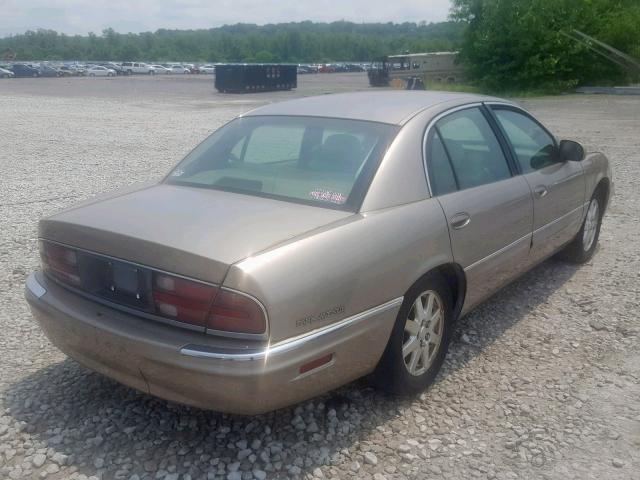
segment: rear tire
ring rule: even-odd
[[[575,238],[559,253],[560,257],[568,262],[580,264],[585,263],[593,257],[598,243],[603,214],[604,198],[597,190],[592,197],[587,208],[587,212],[584,219],[581,227]]]
[[[444,361],[452,335],[453,324],[452,295],[448,286],[441,276],[431,272],[417,282],[406,294],[395,323],[389,342],[373,376],[374,383],[390,393],[400,395],[414,395],[420,393],[433,383]]]

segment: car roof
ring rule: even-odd
[[[432,91],[378,90],[373,91],[333,94],[309,97],[270,104],[248,112],[242,116],[282,115],[299,116],[311,116],[363,120],[402,125],[419,112],[436,105],[446,103],[448,107],[470,103],[488,101],[505,101],[498,98],[466,93]]]

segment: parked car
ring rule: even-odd
[[[319,67],[318,72],[321,73],[335,73],[337,69],[337,66],[332,64],[324,64]]]
[[[158,74],[168,74],[173,73],[170,69],[161,65],[150,65],[155,69],[155,73]]]
[[[215,66],[213,65],[205,65],[199,67],[200,73],[207,74],[214,74],[215,72]]]
[[[59,77],[63,75],[58,68],[56,68],[50,65],[44,64],[38,68],[41,77]]]
[[[139,62],[124,62],[121,64],[123,69],[128,75],[137,74],[147,74],[152,75],[156,73],[156,71],[154,67],[148,64]]]
[[[11,78],[15,75],[13,71],[4,68],[0,68],[0,78]]]
[[[15,77],[40,77],[40,71],[36,68],[23,64],[13,64],[10,69],[14,74]]]
[[[73,69],[72,70],[69,66],[63,65],[58,68],[60,75],[60,76],[65,77],[77,76],[79,75],[77,71]]]
[[[86,71],[84,67],[80,67],[77,65],[72,65],[74,64],[70,65],[64,65],[60,67],[60,71],[61,71],[63,76],[82,76],[86,73],[84,72]]]
[[[300,74],[306,74],[315,73],[317,72],[310,67],[311,66],[305,65],[298,65],[297,69],[297,73]]]
[[[107,76],[111,77],[116,76],[116,71],[112,69],[107,68],[103,66],[93,66],[87,70],[86,74],[91,77],[102,76]]]
[[[68,67],[76,73],[76,76],[85,76],[86,74],[87,66],[85,65],[73,64]]]
[[[125,75],[127,74],[122,67],[122,66],[114,62],[106,62],[108,63],[103,63],[99,64],[99,65],[112,70],[117,74],[115,75]]]
[[[181,65],[174,65],[170,67],[173,73],[186,74],[192,73],[190,72],[192,71],[188,68]]]
[[[358,64],[354,64],[348,63],[350,64],[345,64],[343,67],[344,71],[349,72],[365,72],[365,68],[362,66]]]
[[[393,393],[416,394],[432,383],[445,358],[456,319],[533,266],[556,253],[575,263],[587,262],[596,252],[601,222],[613,190],[610,164],[602,153],[585,154],[582,145],[569,140],[558,141],[537,119],[510,101],[476,95],[438,92],[394,91],[325,95],[263,106],[223,126],[186,156],[160,183],[96,198],[39,221],[42,270],[27,277],[26,296],[34,315],[51,341],[67,354],[92,369],[145,392],[177,402],[234,413],[258,413],[296,403],[372,372],[375,382]]]

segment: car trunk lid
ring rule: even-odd
[[[115,195],[99,201],[89,201],[40,221],[40,237],[82,249],[208,282],[221,283],[229,266],[238,261],[302,234],[348,217],[351,213],[247,195],[207,189],[161,184]]]

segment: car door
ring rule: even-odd
[[[512,153],[524,178],[529,185],[533,194],[534,216],[532,247],[530,255],[530,262],[535,263],[551,255],[574,237],[579,230],[583,214],[586,187],[581,162],[564,161],[559,158],[555,138],[538,122],[525,111],[512,106],[492,105],[491,108],[499,125],[511,148]]]
[[[525,269],[530,246],[533,217],[532,195],[526,181],[519,175],[514,175],[514,168],[499,142],[488,120],[489,113],[480,104],[449,112],[440,118],[428,129],[425,156],[427,160],[429,181],[432,194],[438,199],[447,220],[454,260],[464,269],[467,280],[467,292],[463,313],[494,292]]]

